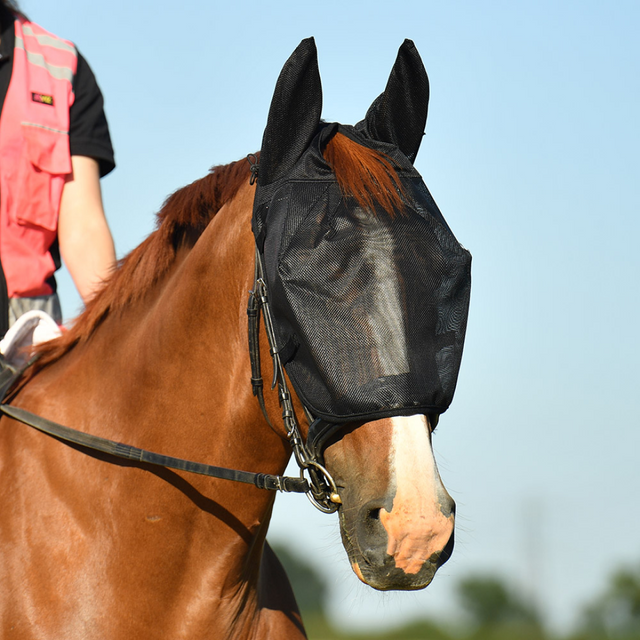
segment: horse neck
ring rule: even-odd
[[[46,416],[92,433],[164,454],[231,468],[275,474],[283,473],[290,453],[282,438],[267,426],[251,390],[246,318],[247,295],[253,284],[253,240],[249,224],[253,189],[246,187],[218,212],[191,250],[180,258],[157,292],[151,292],[147,299],[116,317],[106,319],[85,346],[75,348],[57,363],[42,372],[27,388],[33,401],[36,388],[46,394]],[[174,486],[189,484],[182,491],[193,502],[185,507],[197,520],[204,509],[223,523],[215,530],[216,544],[211,546],[218,556],[226,543],[237,548],[225,555],[234,566],[228,570],[238,577],[246,577],[248,565],[255,575],[256,563],[247,559],[260,552],[275,495],[246,485],[185,475],[177,481],[172,471],[165,475]]]

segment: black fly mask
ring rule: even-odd
[[[253,216],[253,227],[271,308],[277,352],[299,398],[316,422],[309,439],[323,440],[345,422],[370,420],[396,415],[441,414],[452,402],[462,354],[469,305],[471,256],[455,238],[413,164],[420,144],[426,121],[429,92],[428,78],[418,53],[409,39],[402,45],[384,93],[375,100],[364,120],[353,127],[320,121],[322,97],[314,39],[304,40],[285,64],[275,90],[262,145]],[[380,207],[366,211],[342,192],[323,153],[330,139],[339,132],[363,146],[384,154],[396,171],[403,207],[394,217]]]

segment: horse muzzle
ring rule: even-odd
[[[398,417],[357,425],[329,444],[325,452],[326,465],[337,483],[342,503],[339,510],[342,539],[354,572],[365,583],[379,590],[425,588],[431,581],[436,571],[451,555],[454,541],[455,503],[443,485],[433,456],[427,419],[422,415],[407,417]]]
[[[354,571],[361,581],[377,590],[415,590],[424,588],[430,584],[438,568],[446,562],[452,554],[454,542],[455,503],[448,495],[437,516],[428,518],[423,514],[412,515],[406,508],[395,514],[389,500],[372,500],[359,507],[350,507],[351,501],[348,491],[341,490],[343,505],[340,510],[340,526],[343,543]]]

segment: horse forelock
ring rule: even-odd
[[[157,215],[156,229],[142,243],[123,258],[93,299],[88,302],[84,311],[61,337],[42,344],[38,347],[39,359],[35,371],[58,359],[79,343],[86,341],[107,316],[119,313],[128,306],[142,299],[170,270],[174,264],[179,250],[192,247],[221,207],[232,200],[249,178],[250,168],[247,160],[243,159],[226,165],[216,166],[204,177],[178,190],[168,197]]]
[[[354,199],[362,209],[374,213],[377,204],[392,217],[403,209],[402,195],[403,191],[397,172],[388,156],[357,143],[338,131],[328,142],[323,153],[325,159],[330,165],[344,196]]]

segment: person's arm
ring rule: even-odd
[[[58,222],[58,238],[61,256],[84,302],[88,301],[104,279],[108,276],[115,264],[115,250],[113,241],[104,212],[100,187],[98,162],[92,158],[81,156],[72,156],[72,173],[63,189]]]

